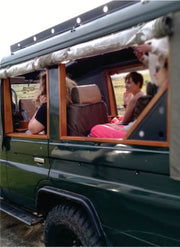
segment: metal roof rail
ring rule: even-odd
[[[136,0],[138,1],[115,1],[109,2],[101,6],[82,14],[69,20],[59,24],[41,32],[21,41],[12,45],[11,44],[10,50],[11,48],[11,53],[13,53],[19,50],[35,44],[37,43],[45,40],[67,31],[71,31],[72,32],[79,26],[87,23],[102,17],[106,15],[129,6],[136,3],[140,1],[141,0]]]
[[[58,51],[72,47],[72,46],[80,44],[121,31],[134,26],[153,20],[157,18],[171,13],[172,12],[180,10],[180,1],[160,1],[150,0],[144,3],[142,1],[140,2],[134,1],[135,4],[123,8],[119,10],[113,12],[102,17],[91,21],[83,25],[78,26],[73,32],[69,31],[64,32],[32,45],[19,50],[8,56],[2,58],[0,64],[0,68],[4,68],[11,65],[21,63],[25,61]]]

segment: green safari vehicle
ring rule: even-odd
[[[44,221],[44,246],[180,246],[180,106],[180,65],[180,1],[142,1],[113,1],[26,39],[11,46],[11,55],[2,58],[0,64],[0,140],[1,144],[0,159],[0,182],[1,210],[15,217],[29,225],[37,224]],[[98,124],[110,123],[113,118],[123,113],[124,76],[129,72],[138,71],[143,74],[146,86],[150,80],[148,65],[143,64],[135,55],[132,47],[145,43],[160,39],[166,37],[168,44],[169,78],[144,108],[123,138],[96,138],[89,135],[91,128]],[[46,70],[47,80],[47,133],[33,134],[28,133],[28,122],[36,111],[34,100],[39,84],[39,74]],[[66,83],[67,76],[78,84],[71,91],[72,103],[67,106],[66,99],[67,90]]]

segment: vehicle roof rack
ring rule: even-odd
[[[127,7],[138,2],[140,2],[140,0],[134,0],[132,1],[115,1],[109,2],[103,5],[73,18],[69,20],[54,26],[41,32],[21,41],[10,46],[11,54],[17,51],[27,47],[35,44],[36,43],[43,41],[61,33],[63,33],[67,31],[69,31],[74,32],[75,28],[79,26],[87,23],[102,17],[106,15],[116,11]]]

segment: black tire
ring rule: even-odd
[[[104,242],[100,238],[96,232],[95,227],[91,223],[91,222],[88,218],[84,213],[73,206],[67,205],[58,205],[49,212],[46,219],[44,230],[44,236],[45,246],[74,246],[72,247],[79,246],[104,246]]]

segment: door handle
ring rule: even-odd
[[[44,164],[44,159],[43,158],[35,157],[34,156],[34,161],[39,164]]]

